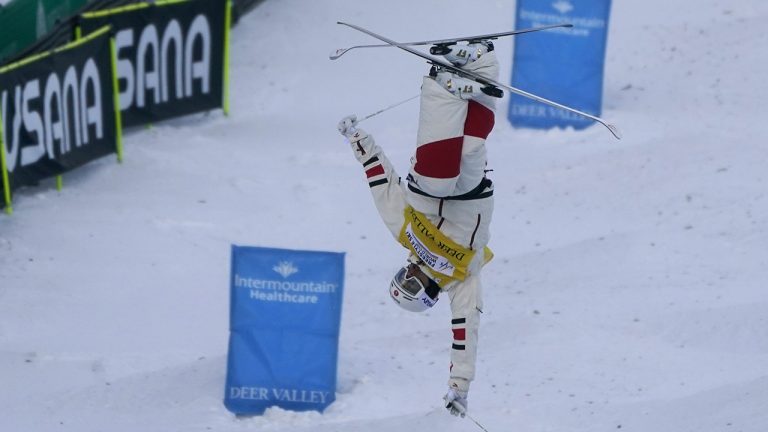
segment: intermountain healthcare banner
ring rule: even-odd
[[[160,1],[150,3],[138,3],[120,8],[86,13],[81,16],[80,26],[83,36],[109,23],[114,28],[117,52],[117,69],[121,108],[124,126],[136,126],[225,106],[224,87],[226,48],[229,14],[226,0]]]
[[[230,332],[227,373],[224,404],[229,410],[237,414],[262,414],[267,407],[276,406],[290,410],[323,410],[335,400],[338,346],[344,275],[344,253],[302,251],[232,245],[231,275]]]
[[[36,184],[42,179],[58,175],[105,155],[118,151],[119,134],[115,109],[113,64],[110,45],[109,28],[105,27],[89,37],[61,48],[38,55],[0,69],[0,128],[3,198],[0,207],[10,204],[10,192],[22,186]]]
[[[513,86],[596,116],[601,114],[604,63],[610,7],[610,0],[517,0],[516,28],[523,28],[562,23],[572,23],[574,28],[561,28],[517,36],[515,40],[512,79]],[[569,126],[579,129],[592,125],[593,121],[561,109],[552,107],[517,95],[511,94],[508,118],[514,126],[538,128],[565,127]]]

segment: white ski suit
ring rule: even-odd
[[[402,182],[387,157],[371,136],[361,129],[349,138],[356,157],[363,166],[377,208],[385,224],[397,240],[405,223],[404,211],[408,205],[424,214],[440,232],[459,244],[474,251],[484,251],[489,239],[489,229],[493,208],[493,185],[486,177],[486,157],[485,140],[494,125],[494,99],[483,94],[468,101],[450,93],[430,77],[423,77],[417,147],[406,182]],[[466,393],[474,377],[480,312],[483,308],[481,291],[480,272],[489,257],[482,253],[476,253],[471,262],[467,276],[464,280],[441,282],[438,275],[422,267],[441,287],[450,298],[453,336],[449,385]],[[498,77],[498,64],[493,51],[463,68],[493,79]]]

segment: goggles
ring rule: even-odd
[[[393,278],[390,284],[390,295],[394,302],[408,311],[417,312],[425,311],[435,305],[438,299],[437,295],[440,289],[435,285],[433,292],[434,298],[427,294],[427,288],[419,278],[414,275],[409,275],[409,266],[407,265],[399,270]]]

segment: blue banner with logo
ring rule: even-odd
[[[563,23],[573,23],[573,28],[560,28],[516,36],[515,40],[512,77],[512,86],[596,116],[601,114],[604,63],[610,7],[610,0],[517,0],[516,29]],[[591,125],[593,121],[573,113],[512,94],[510,100],[508,115],[513,126],[538,128],[569,127],[581,129]]]
[[[226,408],[237,414],[262,414],[270,405],[298,411],[313,410],[322,411],[335,400],[338,347],[344,276],[344,253],[304,251],[254,247],[233,246],[231,266],[230,334],[225,397]]]

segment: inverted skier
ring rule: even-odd
[[[453,334],[447,392],[443,398],[450,414],[464,416],[468,407],[467,399],[470,383],[474,380],[480,315],[482,309],[481,268],[493,257],[487,246],[493,207],[493,185],[488,177],[485,142],[494,125],[495,98],[483,93],[481,84],[433,66],[429,76],[423,78],[416,148],[408,175],[403,183],[382,149],[374,141],[373,136],[358,127],[356,116],[347,116],[338,123],[338,131],[348,139],[356,158],[363,166],[378,213],[397,241],[409,251],[406,264],[396,272],[389,286],[390,296],[396,304],[409,311],[422,312],[434,306],[441,294],[449,296],[452,315],[451,326]],[[498,64],[491,41],[463,45],[455,45],[445,48],[445,58],[457,67],[494,80],[498,78]]]

